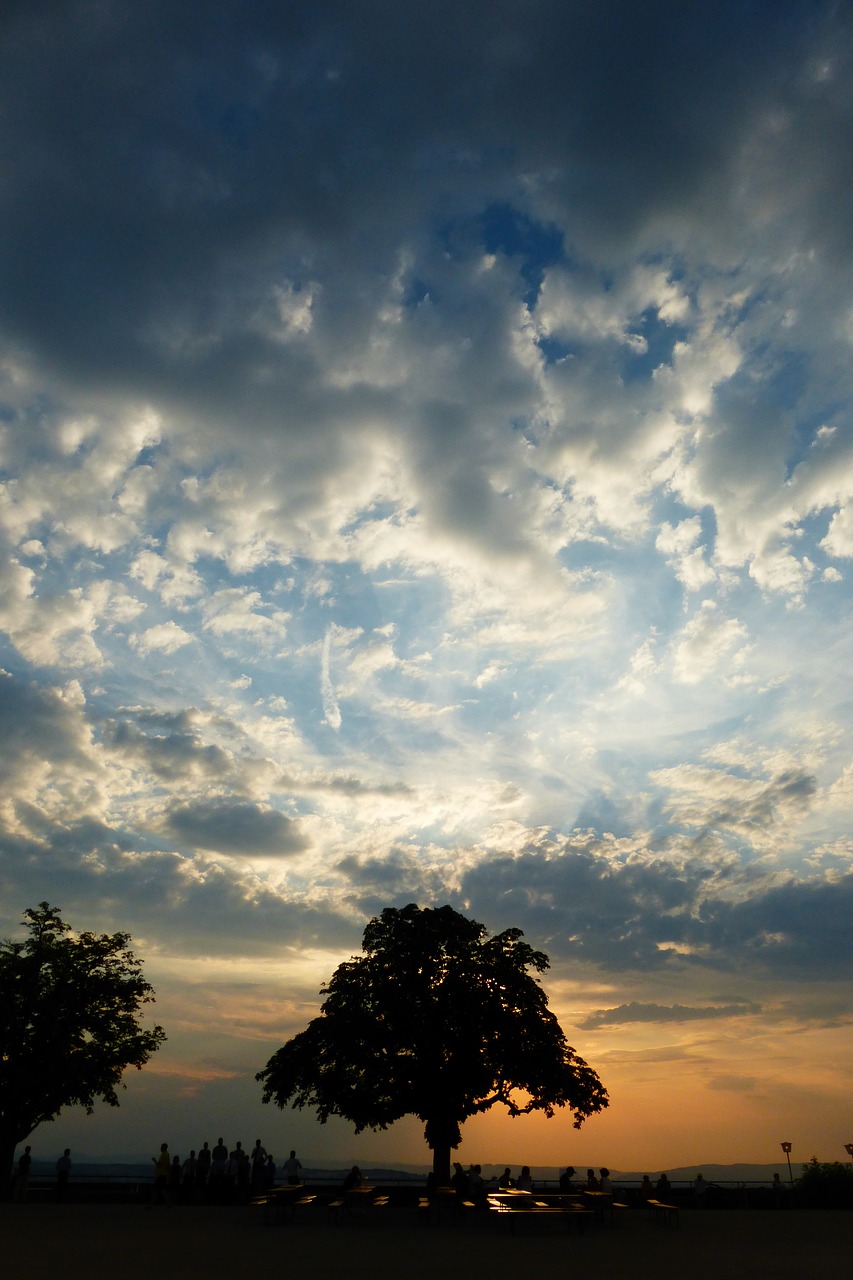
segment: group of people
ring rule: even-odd
[[[14,1168],[12,1198],[17,1201],[25,1202],[28,1197],[29,1185],[32,1162],[32,1149],[30,1145],[26,1145]],[[64,1199],[72,1167],[70,1148],[65,1148],[63,1153],[56,1162],[56,1198],[59,1202]]]
[[[159,1155],[152,1157],[155,1168],[155,1178],[151,1204],[172,1204],[175,1200],[190,1201],[206,1198],[216,1201],[237,1198],[247,1198],[270,1188],[276,1183],[277,1171],[274,1156],[265,1149],[259,1137],[251,1151],[246,1151],[239,1140],[230,1151],[220,1136],[212,1150],[206,1141],[197,1152],[194,1148],[182,1162],[179,1155],[171,1156],[167,1143],[161,1143]],[[282,1176],[289,1185],[300,1184],[302,1164],[292,1149],[282,1166]]]
[[[566,1193],[581,1191],[593,1191],[612,1192],[609,1169],[605,1167],[600,1168],[597,1176],[594,1169],[588,1168],[585,1180],[575,1183],[576,1171],[574,1167],[568,1166],[560,1176],[559,1181],[560,1191]]]
[[[480,1164],[471,1164],[466,1171],[461,1164],[455,1162],[451,1185],[459,1196],[476,1204],[485,1204],[489,1192],[515,1190],[533,1192],[533,1183],[530,1167],[526,1165],[522,1167],[517,1177],[513,1176],[511,1167],[507,1166],[501,1175],[488,1181],[484,1178]],[[566,1193],[585,1190],[611,1192],[610,1170],[603,1166],[598,1172],[591,1168],[587,1170],[586,1179],[575,1182],[576,1170],[569,1165],[561,1175],[559,1181],[560,1191]]]

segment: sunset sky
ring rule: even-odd
[[[451,904],[496,932],[513,925],[552,959],[543,983],[569,1039],[611,1091],[611,1109],[576,1133],[568,1120],[483,1118],[466,1126],[460,1160],[639,1168],[778,1159],[783,1138],[797,1159],[841,1159],[853,1133],[849,1080],[853,1034],[853,669],[849,628],[853,520],[853,11],[835,0],[621,0],[243,0],[12,0],[0,44],[0,768],[0,936],[20,936],[23,909],[48,899],[75,927],[131,933],[169,1040],[115,1110],[69,1114],[33,1136],[35,1154],[177,1151],[223,1136],[321,1160],[426,1161],[420,1124],[408,1120],[378,1137],[262,1106],[255,1071],[319,1010],[321,983],[358,948],[366,920],[386,906]]]

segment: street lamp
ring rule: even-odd
[[[853,1161],[853,1143],[847,1143],[844,1148],[850,1156]]]
[[[792,1142],[781,1142],[781,1147],[786,1156],[789,1173],[789,1179],[792,1191],[794,1187],[790,1155],[792,1148]]]

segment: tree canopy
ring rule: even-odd
[[[806,1207],[826,1209],[835,1208],[853,1208],[853,1163],[836,1161],[832,1162],[820,1162],[813,1156],[810,1162],[802,1166],[802,1172],[797,1181],[798,1203]]]
[[[353,1122],[356,1131],[385,1128],[408,1113],[416,1115],[425,1123],[425,1138],[434,1155],[434,1172],[444,1180],[449,1174],[450,1151],[461,1142],[460,1126],[470,1117],[501,1103],[512,1117],[537,1111],[552,1117],[557,1108],[570,1108],[576,1126],[608,1105],[607,1094],[597,1075],[568,1043],[536,977],[550,966],[547,956],[523,942],[523,932],[515,927],[491,937],[485,927],[448,907],[421,909],[412,903],[401,909],[388,908],[368,923],[363,936],[363,955],[340,965],[320,994],[326,997],[318,1017],[273,1055],[257,1078],[264,1083],[263,1101],[296,1107],[314,1106],[322,1123],[334,1114]]]
[[[153,988],[143,978],[139,961],[128,948],[128,934],[74,933],[55,908],[43,901],[37,909],[26,909],[23,921],[30,935],[22,941],[0,941],[0,1178],[6,1176],[17,1144],[42,1123],[55,1117],[65,1106],[82,1105],[90,1113],[97,1098],[117,1107],[121,1076],[128,1066],[142,1067],[166,1038],[161,1026],[143,1030],[138,1022],[141,1006],[153,1000]]]

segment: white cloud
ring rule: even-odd
[[[185,645],[192,643],[193,637],[172,620],[149,628],[140,635],[130,637],[130,643],[141,655],[146,656],[153,652],[159,652],[167,655],[174,653]]]
[[[723,662],[731,663],[733,655],[744,648],[748,639],[748,630],[739,619],[723,616],[714,602],[705,600],[672,643],[673,673],[677,680],[687,684],[696,684],[717,670]]]
[[[326,722],[333,730],[340,730],[342,720],[331,676],[331,651],[333,628],[329,627],[325,633],[322,648],[320,676],[320,683],[324,714]]]

